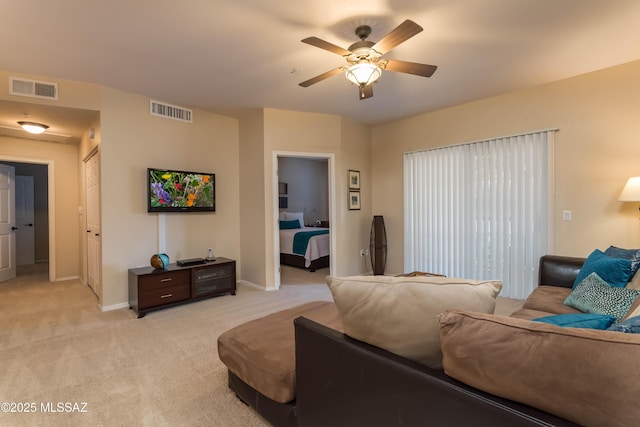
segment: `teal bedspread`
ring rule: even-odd
[[[304,231],[298,232],[294,235],[293,244],[293,253],[300,255],[305,255],[310,238],[317,235],[328,234],[330,230],[324,230]]]

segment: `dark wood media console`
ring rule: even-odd
[[[215,261],[200,264],[181,267],[175,264],[170,264],[167,268],[162,270],[151,267],[145,267],[129,269],[128,274],[129,300],[130,308],[134,310],[140,318],[149,312],[228,293],[235,296],[236,290],[236,261],[218,256]]]

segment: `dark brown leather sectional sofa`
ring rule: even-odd
[[[278,403],[259,393],[229,370],[229,386],[243,400],[274,425],[281,426],[530,426],[575,426],[576,424],[534,408],[477,390],[446,375],[443,370],[436,370],[373,346],[350,338],[341,332],[300,316],[295,321],[295,365],[296,399],[287,403]],[[570,288],[585,259],[546,255],[541,258],[538,284]]]

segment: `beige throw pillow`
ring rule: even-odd
[[[488,313],[494,312],[496,298],[503,284],[497,280],[482,281],[441,277],[399,277],[377,276],[353,276],[351,277],[328,277],[327,281],[343,321],[344,330],[347,335],[434,368],[440,368],[442,364],[438,327],[438,315],[444,311],[454,308]]]

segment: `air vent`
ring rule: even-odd
[[[187,109],[180,107],[152,100],[150,100],[150,113],[153,115],[169,118],[182,121],[192,123],[192,110]]]
[[[16,77],[9,77],[10,81],[10,89],[9,93],[12,95],[40,98],[54,100],[58,100],[58,87],[57,83],[43,82],[39,81],[15,78]]]

